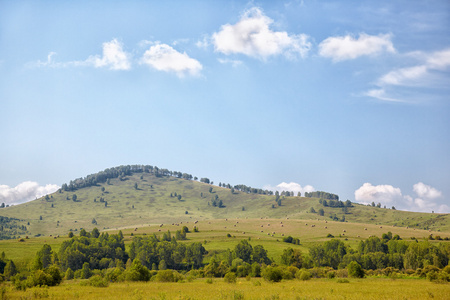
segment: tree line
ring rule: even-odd
[[[249,239],[239,241],[233,249],[214,253],[210,256],[209,263],[205,264],[205,257],[208,253],[200,242],[180,243],[177,238],[182,232],[187,233],[187,229],[183,228],[173,237],[169,230],[160,237],[154,235],[134,238],[126,252],[122,232],[115,234],[101,233],[95,228],[91,233],[81,229],[79,237],[69,233],[71,238],[62,244],[60,250],[56,253],[47,243],[40,249],[26,271],[19,272],[12,260],[6,259],[4,252],[0,258],[0,281],[11,280],[18,290],[39,285],[55,286],[65,279],[81,278],[90,280],[86,283],[97,286],[106,286],[112,281],[147,281],[151,279],[161,281],[177,281],[186,278],[182,275],[197,277],[224,277],[226,282],[232,282],[238,277],[262,277],[271,281],[296,278],[306,280],[312,277],[362,277],[368,274],[380,274],[389,275],[401,273],[421,277],[426,277],[432,280],[450,281],[450,266],[448,266],[450,254],[450,244],[445,242],[436,244],[425,241],[405,241],[390,232],[383,234],[381,238],[373,236],[361,241],[355,250],[341,239],[334,239],[312,246],[306,255],[298,248],[287,248],[283,250],[280,264],[276,264],[262,245],[251,245]],[[288,237],[283,241],[295,244],[301,243],[297,238]]]

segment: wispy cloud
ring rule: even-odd
[[[240,60],[224,59],[219,58],[218,61],[222,64],[231,64],[233,67],[237,67],[243,64],[244,63]]]
[[[55,52],[50,52],[47,57],[46,61],[39,61],[26,64],[31,67],[46,67],[55,68],[78,67],[87,67],[89,66],[97,68],[107,68],[111,70],[127,70],[131,69],[131,55],[123,50],[123,44],[116,39],[114,39],[109,42],[102,43],[102,55],[94,55],[90,56],[85,60],[80,60],[61,62],[54,60],[54,57],[58,54]]]
[[[243,54],[252,57],[264,60],[271,56],[283,55],[290,59],[298,57],[305,57],[311,47],[308,36],[305,34],[291,35],[283,31],[274,31],[269,28],[274,21],[265,15],[260,8],[254,7],[245,11],[241,17],[240,21],[233,25],[229,24],[223,25],[220,30],[212,35],[212,43],[216,51],[227,55],[234,54]],[[199,46],[206,45],[205,41],[199,42]]]
[[[0,202],[9,205],[20,204],[43,196],[57,191],[60,187],[54,184],[48,184],[44,186],[40,186],[37,182],[26,181],[19,184],[15,187],[10,187],[6,185],[0,185]]]
[[[192,75],[198,75],[203,68],[200,62],[190,57],[184,52],[183,53],[179,52],[170,46],[166,44],[161,44],[157,43],[157,44],[150,47],[144,54],[141,60],[141,63],[150,66],[150,67],[160,71],[173,72],[177,74],[177,76],[182,77],[187,74]]]
[[[387,96],[391,94],[406,87],[410,90],[412,89],[416,90],[420,88],[448,88],[448,71],[450,68],[450,49],[444,49],[444,50],[431,53],[415,52],[407,56],[413,57],[420,61],[419,63],[411,66],[394,69],[380,77],[376,82],[377,88],[366,92],[365,95],[375,98],[379,100],[388,101],[397,97]],[[413,102],[413,99],[409,98],[406,100],[398,100],[404,102]]]
[[[384,52],[395,53],[396,51],[391,40],[391,34],[382,34],[375,36],[361,33],[358,38],[348,35],[344,36],[330,37],[326,39],[319,44],[319,55],[330,58],[335,62],[353,59],[363,56],[371,56],[378,55]]]

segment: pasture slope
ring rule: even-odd
[[[355,204],[344,213],[343,208],[331,207],[324,207],[317,198],[299,197],[295,196],[281,197],[281,205],[275,201],[275,196],[236,191],[232,193],[230,189],[195,181],[168,176],[157,177],[151,173],[136,173],[121,179],[115,178],[106,183],[71,191],[56,192],[47,197],[43,197],[27,203],[0,209],[0,216],[18,219],[17,224],[26,226],[27,231],[13,236],[64,235],[71,231],[77,232],[82,228],[89,230],[96,227],[102,230],[116,228],[145,226],[149,224],[170,224],[197,220],[202,221],[220,219],[261,219],[259,218],[331,221],[333,217],[340,220],[345,216],[345,223],[357,223],[371,225],[386,225],[413,228],[417,230],[430,230],[434,234],[442,234],[450,231],[450,214],[419,213],[395,210]],[[213,199],[221,200],[224,207],[212,206]],[[321,208],[325,211],[323,216],[310,212],[311,206],[316,212]]]

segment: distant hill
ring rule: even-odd
[[[208,178],[199,179],[189,174],[153,167],[136,165],[113,168],[75,180],[65,185],[57,192],[33,201],[19,205],[0,209],[1,223],[2,234],[0,238],[13,238],[26,235],[51,235],[66,234],[70,231],[78,231],[82,228],[90,230],[95,227],[100,229],[134,227],[150,224],[170,223],[188,221],[233,218],[245,218],[252,219],[267,218],[315,219],[372,224],[380,224],[423,229],[431,229],[435,231],[450,231],[450,215],[409,212],[375,207],[339,201],[336,195],[321,192],[311,194],[306,197],[292,196],[291,192],[276,195],[272,192],[240,185],[234,186],[220,183],[221,186],[211,184]],[[325,200],[313,196],[330,198]],[[318,213],[323,209],[323,217]],[[12,221],[15,226],[8,226]]]

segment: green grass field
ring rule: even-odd
[[[25,291],[18,291],[10,287],[3,287],[4,293],[8,299],[30,299],[39,298],[62,299],[349,299],[364,299],[368,300],[391,299],[448,299],[450,292],[450,285],[433,283],[426,280],[373,278],[359,279],[348,279],[348,283],[339,283],[338,279],[313,279],[308,281],[290,280],[277,283],[271,283],[259,278],[253,278],[249,280],[242,278],[233,284],[226,283],[221,279],[213,279],[213,283],[207,283],[205,279],[197,279],[191,282],[174,283],[138,282],[112,283],[106,288],[83,286],[76,280],[66,281],[59,286],[48,288],[32,288]]]

